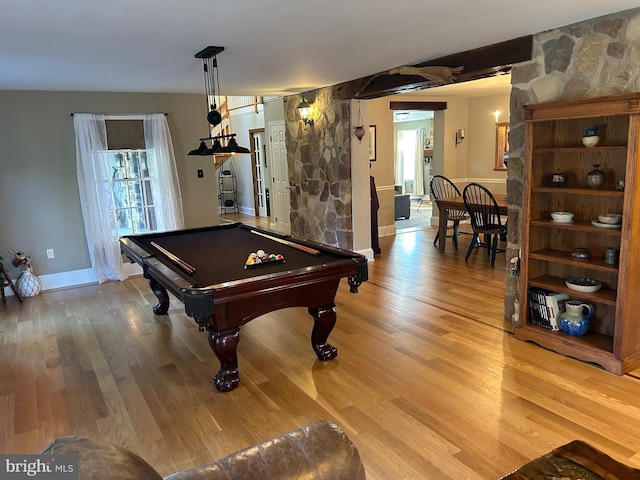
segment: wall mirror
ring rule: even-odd
[[[507,170],[507,164],[509,148],[508,139],[509,123],[496,123],[496,153],[494,170]]]

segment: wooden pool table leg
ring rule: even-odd
[[[336,320],[336,315],[335,304],[327,306],[311,308],[307,309],[314,319],[314,325],[311,336],[311,344],[319,360],[324,361],[331,360],[337,356],[337,349],[328,343],[328,337],[334,327]]]
[[[222,392],[227,392],[236,388],[239,383],[239,374],[237,358],[237,347],[239,340],[239,330],[238,328],[221,332],[217,332],[209,327],[209,343],[213,351],[220,362],[220,368],[214,378],[214,381],[217,389]]]
[[[154,314],[159,315],[166,315],[170,304],[170,300],[166,289],[154,279],[148,276],[149,283],[152,290],[155,295],[158,299],[158,303],[154,304],[153,309]]]

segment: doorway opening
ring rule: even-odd
[[[394,110],[393,114],[394,134],[394,160],[395,182],[394,188],[395,198],[395,221],[396,231],[413,230],[431,226],[432,206],[429,188],[432,172],[434,132],[434,112],[429,110],[407,110]]]

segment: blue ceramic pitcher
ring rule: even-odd
[[[575,336],[580,336],[584,334],[588,331],[590,324],[590,319],[595,311],[591,304],[573,300],[574,301],[566,301],[565,304],[566,311],[560,314],[558,322],[559,330],[568,335]],[[588,309],[586,315],[584,309]]]

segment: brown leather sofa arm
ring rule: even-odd
[[[366,476],[357,449],[339,427],[329,422],[319,421],[251,446],[211,463],[169,475],[164,480],[285,480],[291,479],[320,480],[365,480]],[[150,465],[127,449],[109,444],[103,441],[84,437],[62,437],[53,441],[43,450],[43,454],[78,454],[79,480],[116,480],[157,480],[162,478]]]
[[[42,450],[40,454],[53,455],[78,455],[78,480],[85,480],[102,479],[109,480],[162,480],[162,476],[155,471],[146,461],[126,448],[120,447],[98,439],[79,436],[66,436],[57,438],[51,442]]]

